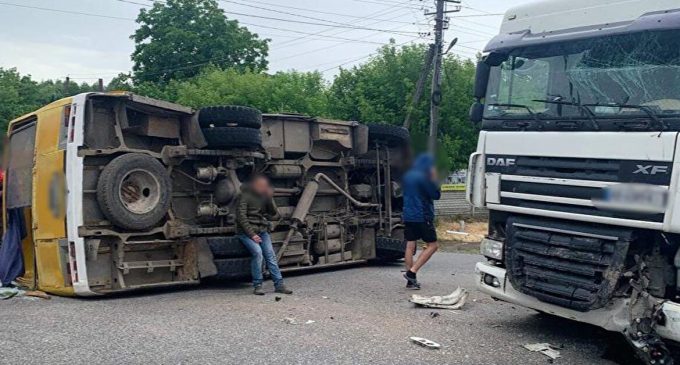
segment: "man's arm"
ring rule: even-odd
[[[431,199],[434,200],[439,200],[441,197],[441,189],[438,183],[432,180],[428,179],[424,179],[424,180],[421,185],[422,185],[422,189],[426,196]]]
[[[254,228],[250,223],[248,219],[248,200],[242,194],[239,198],[237,205],[236,220],[238,225],[241,227],[248,237],[253,237],[258,235]]]
[[[281,219],[281,216],[279,212],[275,202],[273,198],[270,198],[266,207],[267,215],[268,215],[268,219],[273,222]]]

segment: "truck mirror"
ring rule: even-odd
[[[470,120],[471,122],[475,123],[479,123],[483,120],[484,105],[478,100],[471,106],[469,114]]]
[[[473,96],[477,99],[482,99],[485,97],[489,78],[490,70],[491,66],[490,66],[483,60],[478,62],[476,71]]]

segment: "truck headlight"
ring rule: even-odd
[[[480,252],[483,256],[494,259],[501,260],[503,256],[503,249],[504,245],[503,242],[484,238],[481,242],[480,247]]]

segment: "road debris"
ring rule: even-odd
[[[459,287],[455,291],[448,295],[444,296],[425,296],[414,294],[409,301],[419,306],[430,308],[447,309],[456,310],[461,309],[464,305],[468,296],[467,290]]]
[[[456,231],[450,230],[446,230],[446,233],[450,234],[459,235],[468,236],[469,234],[470,233]]]
[[[437,312],[430,312],[429,316],[432,318],[435,318],[440,316],[441,315]]]
[[[34,290],[36,291],[28,291],[22,290],[16,287],[0,287],[0,299],[4,300],[16,297],[31,297],[44,299],[48,300],[52,298],[49,295],[42,291]]]
[[[298,324],[298,323],[295,318],[291,317],[287,317],[282,320],[282,321],[288,324],[294,325]]]
[[[418,337],[410,337],[410,340],[416,344],[417,344],[424,347],[432,349],[437,349],[441,348],[441,345],[433,341],[424,338]]]
[[[536,343],[534,344],[527,344],[523,345],[524,348],[532,352],[539,352],[543,354],[553,360],[560,358],[561,356],[560,352],[556,350],[560,348],[549,343]]]
[[[304,323],[307,324],[312,324],[316,322],[313,320],[308,320]]]
[[[282,298],[280,296],[276,296],[275,299],[276,302],[280,301]]]

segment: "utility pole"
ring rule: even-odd
[[[436,152],[437,142],[439,114],[439,107],[442,99],[441,88],[442,61],[443,55],[443,41],[444,31],[447,21],[445,18],[445,13],[457,12],[461,10],[459,5],[454,10],[446,11],[446,3],[453,3],[460,4],[460,0],[436,0],[436,11],[426,15],[435,15],[435,27],[434,31],[435,36],[434,47],[434,73],[432,78],[431,95],[430,122],[430,127],[428,145],[428,151],[433,154]]]

